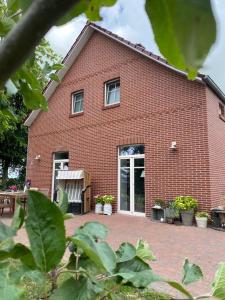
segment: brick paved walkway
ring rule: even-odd
[[[189,285],[190,291],[197,295],[208,292],[215,272],[220,261],[225,261],[225,233],[209,229],[202,229],[195,227],[189,227],[155,223],[146,218],[121,215],[122,214],[115,214],[112,216],[100,216],[92,214],[81,216],[75,216],[74,219],[66,221],[67,234],[72,234],[75,228],[87,221],[91,221],[96,220],[103,223],[109,227],[110,231],[108,240],[115,249],[123,241],[127,241],[135,244],[138,238],[142,238],[148,241],[153,251],[157,258],[157,261],[151,263],[153,270],[157,273],[174,280],[180,280],[182,276],[181,269],[185,257],[188,257],[190,261],[195,263],[202,267],[204,275],[204,280],[200,282]],[[28,242],[24,229],[19,232],[17,239],[19,241]],[[10,220],[5,218],[2,220],[8,224]],[[166,285],[164,291],[171,291]]]

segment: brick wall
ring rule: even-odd
[[[209,147],[210,167],[211,191],[212,207],[220,205],[224,205],[223,197],[225,196],[225,166],[224,162],[225,154],[225,122],[219,118],[219,104],[220,102],[216,95],[210,90],[207,87],[207,105],[208,127]]]
[[[38,117],[29,130],[29,138],[27,176],[32,179],[32,185],[39,187],[50,187],[52,172],[52,152],[65,150],[69,151],[70,169],[76,169],[83,168],[91,173],[93,185],[93,194],[102,193],[109,193],[117,196],[117,169],[118,165],[117,154],[117,147],[124,144],[143,143],[145,147],[145,176],[146,210],[148,216],[153,202],[155,198],[173,199],[176,195],[189,194],[197,198],[200,202],[200,208],[210,208],[209,160],[207,135],[206,100],[206,89],[203,84],[189,81],[184,77],[142,56],[99,33],[95,32],[49,101],[49,111],[40,113]],[[104,82],[120,76],[121,90],[121,102],[119,107],[104,109],[103,105],[104,97]],[[71,101],[71,93],[84,88],[84,115],[69,118]],[[177,143],[177,151],[173,151],[168,148],[174,139]],[[36,154],[42,155],[40,162],[33,160]]]

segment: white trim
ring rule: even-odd
[[[118,148],[118,195],[117,199],[118,199],[117,205],[118,209],[117,208],[118,213],[135,216],[146,216],[146,212],[143,213],[139,212],[135,212],[134,205],[135,205],[135,201],[134,196],[135,196],[134,189],[134,170],[137,169],[144,168],[145,170],[145,167],[134,167],[134,160],[136,159],[145,158],[145,155],[143,154],[132,155],[126,156],[120,156],[119,153],[119,146]],[[129,159],[130,161],[130,168],[129,166],[130,172],[130,211],[121,210],[120,205],[120,188],[121,186],[120,177],[121,159]],[[146,204],[145,207],[146,209]]]
[[[77,91],[71,93],[71,115],[74,115],[79,114],[84,112],[84,92],[85,91],[81,90],[79,91],[75,92]],[[83,103],[83,105],[82,103],[83,108],[82,110],[78,112],[74,112],[73,110],[74,106],[74,96],[79,94],[82,94],[83,96],[83,100],[82,98]]]
[[[69,164],[69,159],[54,159],[55,155],[55,153],[53,153],[53,160],[52,175],[52,179],[51,194],[51,199],[53,202],[54,192],[54,184],[55,168],[55,163],[59,163],[68,162]]]
[[[119,82],[120,85],[120,78],[115,78],[117,79],[113,79],[108,81],[104,83],[104,105],[105,107],[114,106],[112,105],[120,104],[121,94],[120,92],[120,97],[119,101],[113,103],[107,104],[107,86],[113,83]],[[120,86],[119,89],[121,88]]]

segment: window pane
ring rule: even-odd
[[[54,154],[54,159],[57,160],[64,159],[68,159],[69,157],[69,153],[67,152],[58,152]]]
[[[130,145],[128,146],[124,146],[120,147],[120,151],[119,151],[121,156],[131,155],[144,154],[144,145]]]
[[[144,158],[137,159],[137,157],[134,161],[134,166],[137,167],[143,167],[144,165]]]
[[[111,104],[115,102],[115,97],[114,92],[108,92],[107,100],[107,104]]]
[[[120,82],[118,79],[117,81],[106,84],[106,104],[111,104],[120,102]]]
[[[76,93],[78,94],[74,94],[73,97],[73,113],[82,112],[83,110],[83,93]]]
[[[120,171],[120,209],[122,210],[129,211],[130,209],[130,169],[125,168],[121,168]]]
[[[121,167],[130,167],[130,159],[121,159]]]
[[[141,212],[141,213],[145,212],[145,196],[144,179],[145,179],[143,175],[144,171],[143,167],[139,169],[135,169],[134,172],[135,183],[134,181],[135,192],[134,190],[135,196],[134,194],[135,199],[134,208],[135,212]]]

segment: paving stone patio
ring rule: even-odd
[[[225,260],[225,232],[218,231],[211,229],[202,229],[195,227],[189,227],[172,225],[153,222],[147,218],[115,214],[111,216],[102,216],[91,214],[80,216],[75,216],[73,219],[66,221],[66,226],[67,234],[72,234],[75,228],[87,221],[91,221],[96,220],[103,223],[109,227],[110,231],[108,240],[115,249],[124,240],[135,244],[139,237],[147,240],[158,260],[150,264],[156,273],[174,280],[181,280],[182,276],[182,265],[185,257],[188,257],[191,262],[198,264],[202,268],[204,275],[204,280],[200,282],[189,285],[189,290],[196,295],[210,291],[210,286],[219,262]],[[28,241],[24,228],[18,232],[17,241],[27,243]],[[5,217],[1,218],[6,224],[10,224],[10,218]],[[170,288],[156,285],[165,291],[170,292]]]

